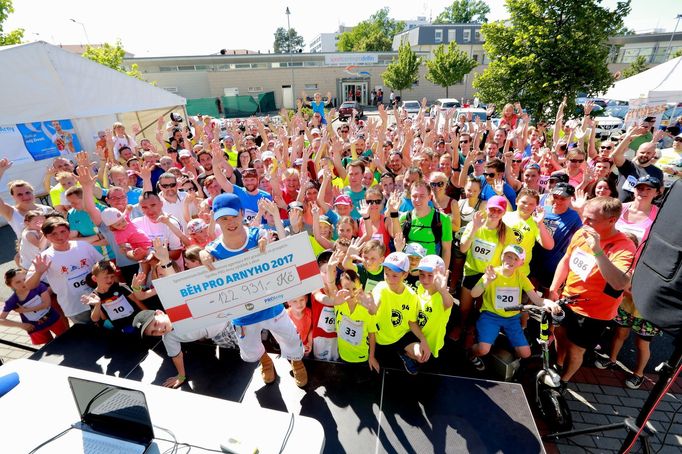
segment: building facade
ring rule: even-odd
[[[274,91],[276,106],[292,107],[303,90],[310,97],[314,92],[331,93],[337,105],[346,100],[357,100],[364,105],[370,104],[372,90],[382,89],[387,103],[390,90],[383,83],[381,75],[397,53],[393,52],[363,53],[333,53],[262,54],[159,57],[146,57],[127,59],[126,64],[137,64],[145,80],[153,82],[158,86],[189,99],[217,97],[233,94],[256,96],[264,92]],[[425,64],[420,71],[418,82],[410,89],[402,91],[402,99],[420,99],[425,97],[429,100],[445,97],[445,88],[434,85],[425,79],[426,69]],[[467,98],[472,96],[471,77],[466,82],[449,88],[450,97]],[[429,58],[428,52],[418,52],[422,57]],[[478,72],[485,68],[481,65],[473,71]]]

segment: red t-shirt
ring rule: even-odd
[[[313,293],[311,300],[312,300],[312,319],[313,339],[318,337],[329,338],[333,338],[337,337],[336,332],[334,307],[330,306],[326,306],[316,300],[317,295],[326,295],[321,290]]]
[[[303,316],[299,319],[295,317],[293,313],[292,308],[288,308],[287,312],[290,318],[296,327],[298,333],[303,343],[306,344],[308,336],[310,332],[311,328],[311,308],[306,307],[303,312]]]

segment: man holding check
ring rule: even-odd
[[[266,352],[261,339],[261,330],[266,329],[271,332],[281,347],[281,355],[291,361],[294,378],[297,386],[304,387],[308,382],[307,372],[302,361],[304,348],[295,326],[284,309],[283,303],[233,320],[241,357],[246,363],[260,361],[261,376],[266,384],[274,382],[276,377],[273,361]],[[234,257],[257,247],[264,253],[268,239],[261,237],[259,228],[244,226],[244,210],[240,198],[235,194],[221,194],[213,200],[213,216],[223,234],[201,251],[201,262],[210,269],[214,269],[213,262]]]

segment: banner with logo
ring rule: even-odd
[[[17,164],[43,160],[60,156],[66,156],[83,151],[71,120],[53,120],[51,121],[37,122],[0,126],[0,158],[6,157]]]

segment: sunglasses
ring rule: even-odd
[[[600,146],[600,149],[602,149],[610,150],[614,147],[610,146]]]
[[[384,200],[378,199],[366,199],[366,203],[370,204],[371,205],[380,205],[383,201]]]
[[[522,163],[522,160],[512,160],[513,163]]]
[[[469,143],[469,140],[460,140],[460,143]]]
[[[436,181],[438,182],[431,182],[429,183],[432,188],[437,188],[444,187],[445,183],[446,182],[440,181]]]
[[[173,182],[175,183],[160,184],[159,183],[160,187],[165,188],[173,188],[177,186],[177,183]]]
[[[488,173],[485,172],[481,174],[486,177],[493,178],[497,175],[496,174],[495,172]]]
[[[569,161],[572,163],[583,163],[584,161],[584,159],[570,159]]]
[[[479,160],[477,160],[476,159],[475,164],[480,165],[484,163],[486,161],[482,159]]]

